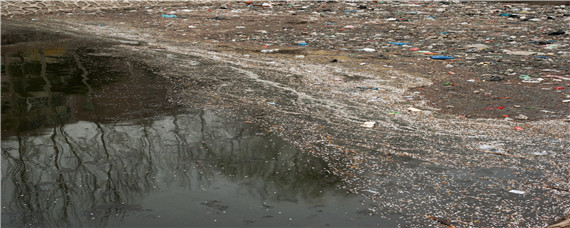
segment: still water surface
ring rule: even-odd
[[[338,180],[327,175],[325,163],[318,158],[310,157],[277,137],[242,121],[229,119],[212,111],[175,107],[167,102],[168,83],[161,77],[153,74],[143,65],[115,53],[111,44],[98,43],[24,29],[2,27],[2,227],[77,227],[252,226],[391,226],[395,224],[386,218],[369,215],[367,202],[363,198],[338,190]]]

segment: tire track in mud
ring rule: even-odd
[[[540,121],[523,123],[481,119],[465,119],[439,114],[419,100],[407,100],[407,87],[430,82],[393,71],[379,72],[382,76],[360,73],[368,79],[356,82],[348,82],[342,86],[333,83],[331,77],[335,72],[348,70],[313,64],[300,65],[281,59],[269,58],[265,56],[247,59],[231,53],[221,53],[202,49],[198,46],[184,46],[124,29],[110,27],[98,36],[118,39],[145,40],[148,46],[124,46],[125,49],[152,65],[162,66],[162,75],[171,79],[175,84],[196,83],[188,88],[181,87],[172,92],[183,96],[197,95],[208,99],[201,104],[231,112],[240,118],[249,118],[235,110],[246,109],[251,113],[264,113],[262,118],[253,117],[256,122],[308,152],[327,161],[332,172],[343,179],[348,191],[366,195],[373,200],[368,213],[384,215],[400,215],[414,225],[423,226],[438,223],[424,216],[428,215],[451,220],[451,224],[467,226],[544,226],[559,216],[570,212],[567,192],[540,187],[546,184],[569,190],[568,173],[569,161],[568,154],[569,142],[567,125],[560,125],[561,121]],[[402,88],[388,84],[392,74],[409,80]],[[361,83],[378,85],[383,90],[373,91],[354,89]],[[300,75],[303,81],[294,86],[284,80],[289,75]],[[200,75],[192,61],[203,62],[209,76]],[[364,128],[359,125],[367,121],[376,121],[374,128]],[[266,102],[274,97],[284,100],[273,105]],[[79,28],[75,25],[75,30],[83,33],[99,31]],[[371,97],[384,98],[383,102],[368,102]],[[409,106],[418,107],[424,111],[406,111]],[[525,191],[522,195],[510,193],[510,189]],[[523,125],[525,131],[514,131],[513,127]],[[178,55],[178,58],[166,58],[168,54]],[[153,49],[148,47],[159,46],[165,49]],[[398,114],[386,113],[397,110]],[[544,151],[546,155],[535,155]],[[198,87],[201,82],[206,88]]]

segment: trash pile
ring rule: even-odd
[[[570,83],[569,67],[570,63],[570,5],[539,5],[474,2],[460,3],[443,1],[437,2],[393,2],[371,1],[353,2],[331,1],[290,1],[268,2],[247,1],[183,6],[147,8],[144,12],[133,10],[111,16],[111,19],[121,20],[125,18],[140,17],[142,27],[165,25],[165,36],[181,39],[192,39],[215,44],[229,45],[238,51],[265,54],[290,54],[299,59],[372,66],[388,67],[429,78],[434,85],[417,89],[422,97],[444,112],[466,117],[503,118],[510,120],[513,116],[524,115],[529,120],[557,118],[569,119],[570,94],[567,89]],[[504,106],[504,109],[487,109],[494,106]]]

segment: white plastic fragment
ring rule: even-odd
[[[510,190],[509,193],[520,194],[525,194],[525,192],[524,191],[516,190]]]
[[[534,152],[531,154],[538,156],[542,156],[550,154],[546,151],[541,151],[543,152]]]
[[[416,112],[421,112],[422,110],[412,107],[410,107],[406,110]]]
[[[372,190],[364,190],[364,191],[374,194],[378,194],[379,192]]]
[[[373,128],[375,126],[375,122],[373,121],[371,122],[365,122],[362,124],[360,125],[363,127],[369,128]]]
[[[521,82],[525,83],[539,83],[545,79],[541,78],[532,78],[530,79],[526,79]]]
[[[503,52],[509,55],[517,55],[528,56],[536,54],[538,52],[526,51],[515,51],[507,50],[503,50]]]
[[[271,53],[279,51],[279,49],[265,49],[260,51],[263,53]]]

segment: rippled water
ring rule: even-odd
[[[326,165],[322,160],[308,156],[279,138],[242,121],[229,119],[212,111],[175,107],[167,102],[167,82],[145,66],[113,52],[113,45],[106,43],[99,43],[21,29],[2,28],[2,227],[30,226],[34,227],[179,226],[361,226],[394,225],[387,217],[369,216],[368,204],[363,198],[338,190],[338,179],[328,174]]]

